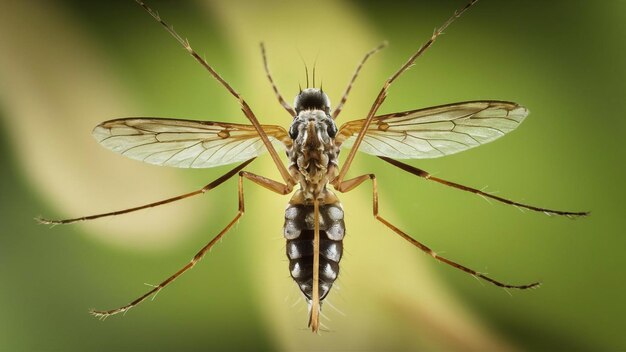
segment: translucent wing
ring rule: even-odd
[[[105,147],[130,158],[157,165],[185,168],[206,168],[233,163],[250,159],[264,153],[266,149],[259,135],[252,125],[248,125],[203,121],[156,118],[123,118],[104,122],[94,128],[92,135]],[[263,125],[263,129],[275,147],[282,148],[291,143],[286,131],[281,126]]]
[[[433,158],[453,154],[493,141],[516,128],[528,114],[527,109],[515,103],[500,101],[470,101],[384,115],[374,117],[358,150],[369,154],[399,159],[426,158]],[[342,125],[336,138],[336,142],[350,148],[366,120],[354,120]]]

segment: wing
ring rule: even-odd
[[[384,115],[374,117],[358,150],[373,155],[399,159],[426,158],[433,158],[457,153],[492,141],[515,129],[529,113],[527,109],[515,103],[502,101],[470,101]],[[335,141],[346,147],[351,147],[365,122],[365,119],[348,122],[341,126]]]
[[[248,125],[203,121],[156,118],[124,118],[104,122],[95,127],[92,134],[100,144],[107,148],[130,158],[157,165],[185,168],[206,168],[233,163],[250,159],[264,153],[266,149],[259,135],[253,126]],[[291,143],[286,131],[281,126],[263,125],[263,129],[275,147],[282,148]]]

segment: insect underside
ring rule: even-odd
[[[375,53],[385,47],[385,42],[367,53],[360,62],[336,108],[332,112],[329,98],[321,89],[308,87],[298,93],[292,108],[281,96],[270,73],[263,43],[261,48],[265,71],[278,100],[293,121],[287,131],[281,126],[261,125],[246,101],[181,37],[151,9],[140,0],[135,0],[158,22],[236,99],[250,124],[155,118],[121,118],[100,123],[92,132],[97,141],[105,147],[130,158],[157,165],[185,168],[205,168],[234,163],[240,163],[225,174],[198,190],[156,202],[128,209],[64,220],[37,219],[43,224],[66,224],[128,213],[173,202],[208,192],[233,177],[238,176],[238,211],[229,223],[184,266],[151,290],[124,306],[109,310],[95,310],[91,313],[102,318],[127,311],[158,292],[195,265],[233,226],[244,214],[244,179],[281,195],[293,194],[285,210],[284,234],[290,273],[309,304],[309,325],[315,333],[321,328],[319,319],[322,301],[327,298],[338,275],[343,251],[343,239],[346,233],[343,208],[335,192],[346,193],[370,180],[373,187],[373,216],[393,232],[437,260],[500,287],[522,289],[537,287],[539,283],[516,285],[503,283],[441,256],[379,215],[377,181],[373,173],[345,179],[357,151],[377,156],[384,161],[416,176],[523,209],[570,217],[586,216],[588,212],[572,212],[548,209],[520,203],[433,176],[427,172],[396,160],[442,157],[490,142],[515,129],[527,116],[529,110],[515,103],[493,100],[469,101],[376,116],[392,83],[412,65],[435,41],[448,26],[477,1],[473,0],[455,13],[386,81],[365,118],[346,122],[338,128],[335,122],[364,63]],[[244,170],[258,155],[268,152],[282,177],[277,181]],[[351,148],[342,167],[337,164],[341,148]],[[288,159],[286,167],[280,158],[276,148],[284,148]]]

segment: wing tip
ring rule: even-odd
[[[518,118],[520,122],[524,120],[529,114],[530,113],[529,109],[524,106],[517,104],[517,106],[512,110],[511,110],[509,114],[510,116]]]
[[[104,126],[105,122],[99,124],[92,129],[91,134],[98,142],[102,142],[105,139],[111,135],[111,130],[105,127]]]

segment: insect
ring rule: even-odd
[[[266,75],[279,102],[293,120],[289,128],[261,124],[244,98],[228,83],[180,36],[159,15],[140,0],[135,0],[159,23],[236,99],[250,124],[153,118],[125,118],[106,121],[95,127],[92,134],[104,147],[128,157],[152,164],[183,168],[206,168],[235,163],[240,163],[230,171],[198,190],[153,203],[113,212],[62,220],[37,219],[44,224],[66,224],[128,213],[173,202],[206,193],[237,175],[238,179],[238,211],[229,223],[182,268],[143,295],[124,306],[109,310],[93,310],[91,314],[103,318],[127,311],[161,290],[194,266],[233,226],[244,214],[244,179],[282,195],[292,194],[285,212],[284,234],[290,273],[309,304],[309,327],[316,333],[320,327],[319,317],[322,304],[338,276],[346,229],[343,208],[335,192],[347,193],[370,180],[373,191],[373,216],[402,238],[439,261],[503,288],[527,289],[538,286],[538,282],[521,285],[503,283],[441,256],[379,215],[377,181],[373,173],[347,179],[346,175],[358,151],[374,155],[388,163],[416,176],[518,207],[549,214],[573,217],[584,216],[589,213],[553,210],[520,203],[432,176],[427,172],[396,160],[440,157],[463,151],[492,141],[515,129],[527,117],[528,109],[513,102],[489,100],[469,101],[383,115],[377,115],[390,87],[436,40],[448,26],[474,4],[474,0],[456,12],[392,75],[385,82],[364,119],[346,122],[338,128],[336,121],[363,66],[369,58],[384,47],[385,42],[367,53],[359,63],[336,108],[332,111],[329,97],[320,88],[306,87],[296,95],[293,107],[284,100],[270,73],[265,47],[260,45]],[[269,153],[283,180],[276,181],[244,170],[254,159],[265,152]],[[342,166],[337,162],[341,148],[351,148]],[[285,149],[288,165],[282,163],[278,149]]]

